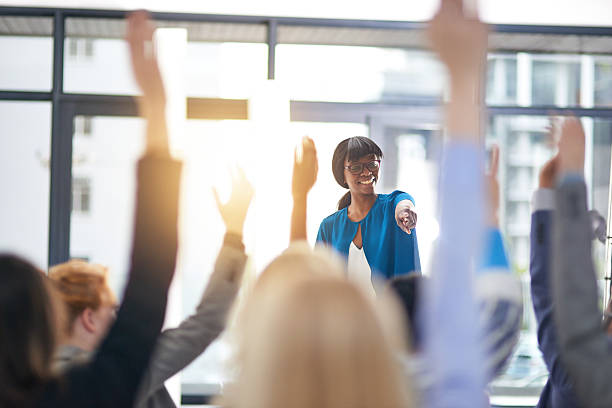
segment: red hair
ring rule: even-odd
[[[108,269],[102,265],[96,264],[92,264],[79,260],[72,260],[52,267],[49,271],[49,277],[56,288],[59,296],[66,306],[67,317],[65,330],[67,335],[71,335],[73,323],[76,319],[85,309],[89,308],[95,310],[110,302],[114,302],[115,298],[107,282],[107,277]]]

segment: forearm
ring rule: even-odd
[[[608,379],[612,374],[612,359],[609,354],[606,335],[601,328],[601,315],[598,305],[598,292],[592,260],[590,222],[587,212],[586,187],[584,181],[573,180],[564,182],[557,188],[556,209],[554,218],[553,261],[553,296],[554,318],[557,325],[561,357],[576,387],[577,395],[587,407],[609,407],[612,403],[612,390],[609,386]]]
[[[293,196],[293,206],[292,210],[291,221],[290,242],[301,240],[307,240],[307,196],[306,195],[302,196]]]
[[[159,102],[158,102],[156,103],[141,103],[140,107],[141,115],[146,121],[147,144],[145,148],[148,153],[164,152],[168,152],[169,148],[168,141],[168,132],[165,105]]]
[[[436,408],[445,407],[476,407],[481,405],[485,384],[482,353],[478,347],[480,335],[477,310],[472,283],[471,264],[478,248],[482,234],[482,219],[484,198],[482,180],[482,153],[475,143],[450,143],[445,150],[440,173],[441,210],[440,215],[440,236],[434,269],[425,302],[425,355],[435,380],[428,406]]]
[[[480,81],[477,70],[476,72],[470,72],[451,74],[451,82],[451,91],[450,100],[446,106],[446,124],[448,133],[454,135],[456,141],[461,140],[468,142],[478,142],[480,133],[480,116],[482,107],[479,93]]]
[[[204,352],[207,347],[214,341],[225,328],[227,317],[239,290],[239,282],[222,279],[211,279],[219,276],[241,276],[248,258],[244,252],[244,247],[240,248],[225,243],[221,249],[216,261],[213,273],[209,283],[194,314],[183,321],[177,328],[165,330],[161,335],[156,345],[155,352],[144,380],[141,384],[137,404],[142,404],[153,393],[163,386],[165,381],[184,368]]]

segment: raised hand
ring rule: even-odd
[[[575,117],[568,117],[563,122],[561,126],[560,138],[558,144],[559,154],[558,152],[559,162],[559,173],[570,172],[583,174],[584,170],[585,154],[585,134],[580,120]]]
[[[168,140],[165,116],[166,98],[165,91],[153,45],[153,35],[155,28],[150,20],[149,15],[146,11],[141,10],[129,14],[127,18],[126,38],[129,48],[132,68],[135,79],[143,95],[139,100],[139,106],[140,114],[146,118],[148,123],[146,146],[147,152],[167,154],[168,150]]]
[[[252,185],[248,181],[244,172],[242,169],[238,169],[232,173],[232,191],[229,199],[226,203],[222,203],[219,197],[217,190],[213,188],[213,194],[220,214],[226,227],[227,232],[242,235],[243,231],[244,223],[254,192]]]
[[[156,28],[151,21],[148,13],[142,9],[129,14],[127,21],[126,40],[129,46],[132,68],[135,79],[142,92],[145,99],[165,104],[165,92],[157,60],[153,42],[153,35]]]
[[[489,169],[485,175],[485,184],[487,193],[488,205],[487,222],[489,226],[498,226],[498,215],[500,203],[499,190],[499,183],[497,178],[499,163],[499,147],[495,144],[492,148],[491,153]]]
[[[304,137],[301,142],[301,146],[296,149],[294,160],[293,176],[292,183],[292,194],[294,198],[305,198],[310,190],[316,182],[318,170],[318,164],[316,148],[312,139],[308,137]]]
[[[550,189],[554,188],[556,184],[559,166],[559,158],[558,154],[552,158],[547,161],[541,169],[539,175],[539,188],[545,188]]]
[[[478,105],[482,104],[479,90],[486,57],[488,33],[487,25],[478,20],[476,16],[469,16],[464,13],[462,0],[441,0],[440,8],[430,23],[428,29],[428,36],[432,47],[442,62],[446,65],[450,78],[450,101],[446,108],[446,126],[450,140],[460,140],[480,144],[480,109]]]
[[[395,216],[398,227],[408,234],[411,234],[412,229],[416,228],[417,220],[417,214],[415,210],[414,205],[410,200],[401,200],[397,205],[395,209]]]
[[[488,30],[487,25],[483,23],[475,16],[469,16],[464,12],[463,1],[459,0],[441,0],[440,7],[429,25],[428,34],[433,49],[448,69],[452,76],[456,74],[472,73],[478,75],[486,54]]]

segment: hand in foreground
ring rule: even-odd
[[[318,170],[317,152],[313,140],[308,137],[304,137],[301,142],[301,146],[297,148],[295,153],[292,183],[292,194],[294,199],[299,198],[305,198],[310,190],[316,182]]]
[[[486,55],[488,34],[488,27],[475,16],[469,16],[465,14],[462,0],[441,0],[440,7],[428,26],[428,36],[432,47],[451,74],[451,79],[459,79],[454,77],[470,73],[478,76],[482,64]]]
[[[248,181],[244,172],[242,169],[237,169],[232,175],[232,191],[229,199],[226,203],[222,203],[217,192],[213,187],[213,194],[220,214],[226,227],[227,232],[242,235],[243,231],[244,223],[254,192],[252,185]]]
[[[395,217],[398,227],[408,234],[411,234],[412,229],[416,228],[417,220],[417,214],[415,210],[414,205],[410,200],[401,200],[397,205],[395,209]]]
[[[559,165],[558,170],[560,174],[567,172],[578,173],[583,174],[584,170],[585,152],[585,134],[580,120],[575,117],[568,117],[563,122],[561,126],[561,133],[558,145],[559,152],[558,154]]]
[[[499,153],[500,151],[498,145],[493,145],[491,152],[490,163],[488,172],[485,175],[485,183],[488,201],[487,199],[488,206],[487,211],[487,225],[497,227],[498,225],[498,215],[500,203],[499,190],[499,183],[497,178],[499,165]]]
[[[553,189],[556,185],[559,166],[559,155],[557,154],[546,162],[541,169],[539,175],[539,188]]]
[[[136,81],[143,94],[144,104],[160,104],[165,107],[166,98],[164,87],[161,77],[153,42],[153,35],[156,28],[151,21],[148,13],[144,9],[130,13],[127,18],[126,41],[128,42],[133,73]]]

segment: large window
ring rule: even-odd
[[[192,312],[200,300],[225,232],[210,189],[214,188],[227,198],[232,166],[242,166],[257,192],[247,220],[244,237],[248,254],[247,279],[253,279],[289,242],[290,190],[293,149],[303,135],[313,137],[318,149],[319,175],[309,200],[307,228],[310,242],[314,242],[321,219],[335,211],[338,199],[347,191],[336,184],[331,172],[331,156],[338,141],[360,134],[374,139],[385,152],[377,191],[405,190],[415,197],[419,215],[418,234],[423,271],[429,271],[438,229],[436,216],[437,170],[443,121],[441,108],[446,92],[446,70],[426,48],[420,28],[374,22],[294,21],[260,18],[216,16],[178,21],[160,19],[159,26],[185,28],[187,41],[180,79],[190,100],[184,135],[172,135],[172,152],[184,161],[181,204],[181,244],[177,277],[173,286],[167,324],[174,325]],[[10,56],[0,67],[0,116],[5,136],[0,143],[0,188],[7,194],[1,216],[0,250],[21,253],[45,268],[51,242],[52,259],[81,258],[109,265],[111,285],[120,297],[125,284],[132,230],[136,164],[143,148],[144,127],[129,99],[116,96],[139,93],[130,72],[128,52],[122,37],[125,26],[119,12],[78,16],[84,11],[74,11],[65,20],[63,69],[53,81],[53,17],[4,16],[0,22],[0,50]],[[501,225],[511,258],[513,272],[523,283],[525,312],[520,344],[506,372],[494,385],[491,398],[495,404],[528,406],[535,401],[548,375],[538,349],[529,290],[529,262],[530,202],[540,166],[555,153],[548,134],[547,111],[575,109],[582,117],[587,136],[586,178],[591,206],[606,218],[608,211],[612,125],[612,57],[597,47],[603,37],[527,35],[507,32],[492,34],[486,70],[486,102],[494,113],[486,123],[486,145],[500,145]],[[233,375],[225,366],[233,349],[224,335],[181,374],[184,394],[216,393]],[[273,75],[283,94],[292,101],[292,119],[270,131],[246,119],[253,96],[261,96],[263,81]],[[594,244],[594,258],[600,279],[605,272],[604,245]],[[52,111],[57,122],[53,126],[53,152],[59,154],[50,175]],[[49,232],[49,211],[60,218]],[[63,89],[52,89],[53,84],[63,77]],[[72,152],[66,137],[72,128]],[[70,246],[67,251],[49,236]]]
[[[267,48],[266,44],[248,43],[214,43],[195,41],[189,41],[187,44],[185,64],[181,66],[187,95],[193,97],[247,98],[251,96],[256,86],[266,77],[267,67]],[[65,91],[73,93],[134,95],[139,92],[130,71],[128,51],[125,42],[121,39],[93,38],[67,38],[66,43],[65,66],[64,71]]]
[[[413,50],[347,46],[281,44],[277,46],[277,78],[285,84],[291,99],[313,101],[356,102],[403,102],[420,98],[440,98],[442,94],[444,73],[443,68],[431,53]]]
[[[34,91],[50,91],[52,82],[52,71],[53,39],[49,36],[0,36],[0,51],[5,57],[0,65],[0,89],[7,90]],[[47,27],[50,35],[52,23],[50,19],[41,18],[39,19],[31,19],[17,20],[21,24],[35,26],[31,28],[38,31],[35,27]]]

